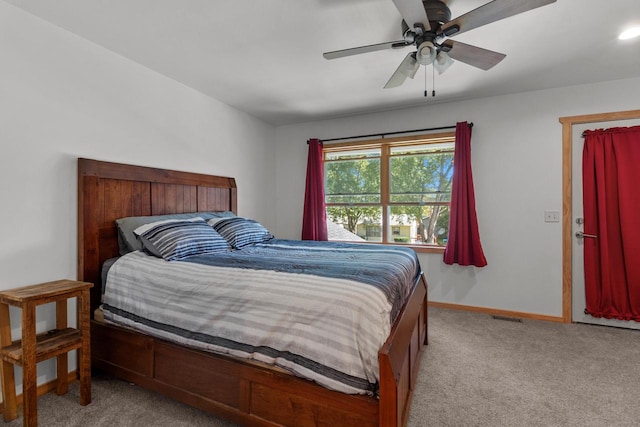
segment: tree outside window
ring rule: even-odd
[[[453,165],[454,133],[426,135],[334,145],[325,144],[324,153],[325,177],[325,194],[328,219],[342,226],[349,231],[367,240],[376,242],[430,246],[445,246],[447,241],[449,225],[449,211]]]

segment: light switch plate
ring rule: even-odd
[[[545,222],[549,222],[554,223],[560,222],[560,212],[555,210],[549,210],[544,212],[544,214]]]

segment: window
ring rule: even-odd
[[[325,176],[325,199],[328,219],[363,239],[373,242],[404,244],[424,246],[446,246],[448,234],[455,133],[446,133],[325,145],[323,149]]]

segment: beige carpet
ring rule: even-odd
[[[525,320],[521,323],[493,319],[488,315],[430,308],[429,346],[424,354],[408,426],[578,426],[583,427],[640,426],[640,331],[635,331],[584,325],[568,325]],[[93,402],[85,407],[78,406],[78,384],[73,384],[68,395],[60,396],[50,394],[38,399],[39,426],[229,426],[233,424],[124,382],[98,376],[93,379]],[[19,418],[5,426],[21,426],[23,418]]]
[[[554,426],[607,427],[640,426],[640,331],[579,324],[563,324],[525,320],[521,323],[493,319],[489,316],[481,314],[432,309],[431,314],[430,344],[424,357],[409,424],[413,426]]]

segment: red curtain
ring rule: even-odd
[[[444,263],[449,264],[456,263],[463,266],[473,265],[479,267],[483,267],[487,265],[480,241],[475,205],[475,201],[471,163],[471,126],[466,122],[459,122],[456,126],[454,161],[454,168],[450,212],[449,236],[444,255]]]
[[[324,193],[324,173],[322,151],[322,142],[317,139],[310,139],[308,143],[309,147],[307,168],[306,185],[302,231],[302,239],[307,240],[328,241]]]
[[[600,129],[586,132],[583,154],[583,189],[584,233],[598,236],[595,238],[584,237],[584,260],[586,312],[595,317],[611,318],[640,321],[640,189],[640,126],[623,128]]]

